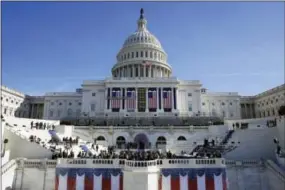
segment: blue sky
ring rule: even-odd
[[[46,92],[61,91],[72,91],[81,86],[83,80],[100,79],[111,75],[111,67],[116,62],[115,58],[125,39],[135,30],[140,8],[144,8],[149,30],[159,39],[168,55],[168,62],[172,65],[174,74],[181,79],[190,80],[199,80],[210,91],[229,91],[238,92],[242,95],[254,95],[263,91],[284,83],[284,2],[279,2],[2,2],[2,83],[7,86],[32,95],[41,95]]]

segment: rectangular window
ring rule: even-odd
[[[146,51],[145,53],[145,57],[148,57],[148,52]]]
[[[96,96],[96,92],[95,94],[93,91],[92,96]]]
[[[94,112],[95,110],[95,104],[91,104],[91,111]]]
[[[140,53],[136,52],[136,56],[138,59],[139,54]]]
[[[134,52],[132,52],[132,58],[134,58]]]
[[[191,97],[192,95],[192,93],[188,93],[188,97]]]
[[[192,102],[188,102],[188,111],[190,111],[191,113],[192,109]]]
[[[143,51],[141,51],[141,57],[143,57]]]

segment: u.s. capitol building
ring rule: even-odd
[[[116,116],[127,117],[135,114],[141,116],[190,116],[194,115],[215,116],[222,116],[228,118],[240,118],[240,107],[239,96],[237,92],[219,93],[208,93],[198,80],[180,80],[172,75],[172,68],[168,61],[168,56],[158,39],[147,29],[147,23],[142,10],[140,17],[137,22],[137,30],[127,38],[116,56],[117,61],[111,69],[112,75],[104,80],[93,80],[83,81],[82,88],[77,90],[77,92],[52,92],[45,95],[44,111],[43,118],[48,119],[52,119],[66,117],[72,117],[82,115],[93,117],[98,115],[102,116]]]
[[[285,90],[284,85],[274,88],[259,95],[250,97],[242,97],[236,92],[208,92],[198,80],[181,80],[176,77],[172,76],[172,68],[168,61],[168,56],[159,41],[147,28],[147,21],[144,16],[143,10],[141,10],[140,17],[137,22],[137,30],[127,38],[116,56],[117,61],[111,69],[112,76],[108,77],[104,80],[89,80],[83,81],[82,87],[73,92],[50,92],[41,97],[28,96],[3,86],[1,88],[2,94],[1,98],[2,110],[2,115],[9,115],[20,117],[51,119],[78,118],[83,116],[88,117],[94,117],[98,116],[102,117],[166,117],[177,116],[181,117],[194,116],[207,116],[220,117],[226,119],[233,119],[263,117],[277,115],[281,103],[285,96]]]

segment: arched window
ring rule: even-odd
[[[166,144],[166,138],[163,136],[159,136],[157,139],[157,144]]]
[[[186,141],[186,138],[184,136],[180,136],[176,139],[179,141]]]
[[[124,137],[123,136],[119,136],[116,141],[116,144],[120,146],[121,145],[126,143],[126,141]]]
[[[100,136],[96,138],[98,139],[96,140],[101,141],[105,141],[105,138],[102,136]]]

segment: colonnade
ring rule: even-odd
[[[154,65],[142,64],[138,64],[134,65],[129,65],[121,67],[113,71],[113,76],[118,77],[152,77],[150,78],[159,77],[170,77],[171,75],[171,71],[168,69],[164,67]]]
[[[105,97],[107,97],[105,100],[105,110],[109,111],[110,112],[112,111],[111,100],[115,99],[120,101],[119,112],[129,112],[127,105],[127,101],[126,100],[130,97],[127,97],[127,92],[130,91],[134,91],[135,93],[133,99],[134,97],[135,103],[134,110],[131,111],[134,112],[138,112],[138,105],[139,89],[145,89],[145,112],[149,112],[150,107],[149,106],[149,92],[154,91],[156,92],[156,108],[153,109],[157,110],[154,112],[164,112],[166,108],[165,109],[164,100],[165,98],[163,94],[164,92],[168,92],[169,97],[170,99],[171,105],[168,112],[172,112],[176,110],[177,110],[177,88],[173,87],[166,88],[158,87],[148,87],[144,88],[132,87],[123,88],[119,87],[112,87],[110,88],[106,88],[105,93]],[[112,97],[112,92],[114,91],[120,91],[120,96],[118,97]]]

